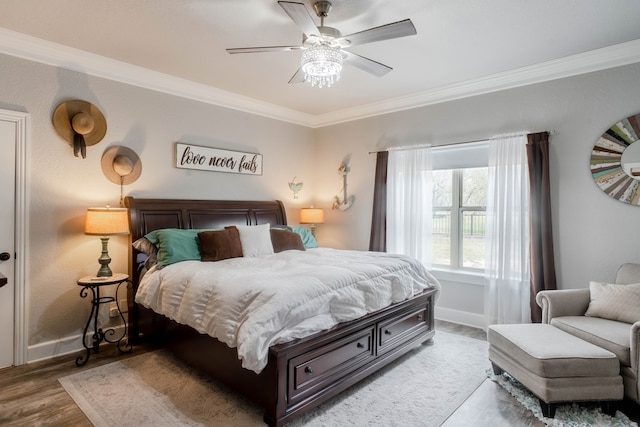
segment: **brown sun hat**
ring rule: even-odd
[[[104,116],[97,107],[88,102],[80,100],[70,100],[61,103],[55,110],[52,119],[54,127],[60,136],[73,145],[75,133],[84,136],[84,141],[87,146],[95,145],[103,139],[106,133],[107,125]]]
[[[101,165],[104,175],[113,183],[126,185],[134,182],[140,177],[142,169],[142,164],[137,154],[130,148],[123,146],[112,146],[103,153],[101,160]]]

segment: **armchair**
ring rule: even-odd
[[[540,291],[535,298],[537,303],[542,309],[542,322],[553,326],[614,353],[620,362],[620,372],[623,378],[625,393],[626,397],[640,404],[640,385],[639,381],[640,351],[640,321],[629,323],[597,317],[585,316],[591,299],[590,289],[570,289],[562,290]],[[619,267],[614,284],[626,285],[640,282],[640,264],[626,263]]]

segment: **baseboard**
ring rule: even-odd
[[[436,306],[434,316],[436,319],[450,322],[486,330],[485,317],[481,314],[472,313],[453,309]]]
[[[76,335],[29,346],[27,347],[27,363],[31,363],[69,354],[76,353],[80,356],[85,349],[84,349],[81,338],[83,334],[78,334]],[[119,337],[123,333],[124,327],[123,325],[114,327],[115,331],[115,337]],[[87,334],[87,343],[91,339],[89,334]]]

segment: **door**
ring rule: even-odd
[[[0,210],[0,286],[0,335],[0,368],[10,366],[14,364],[15,341],[14,337],[15,323],[14,311],[15,293],[15,264],[14,260],[15,250],[15,173],[17,125],[15,121],[7,121],[0,119],[0,171],[0,202],[2,206]]]

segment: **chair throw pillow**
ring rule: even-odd
[[[611,284],[591,281],[590,284],[590,302],[587,310],[585,314],[587,316],[596,317],[628,323],[634,323],[640,320],[640,283],[630,284],[625,285],[621,284]]]
[[[225,228],[224,230],[208,231],[198,233],[198,238],[200,247],[201,261],[206,262],[217,261],[232,258],[242,257],[243,255],[239,235],[236,229]]]

